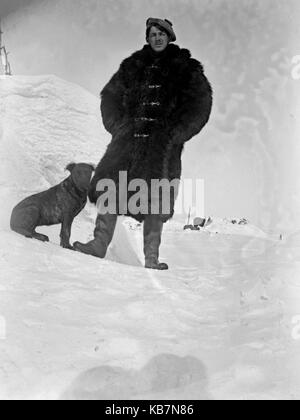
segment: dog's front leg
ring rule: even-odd
[[[70,240],[72,224],[74,219],[68,215],[67,214],[64,218],[62,223],[60,236],[61,240],[60,245],[64,248],[69,249],[73,249],[73,248],[70,244]]]

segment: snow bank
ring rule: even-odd
[[[0,132],[1,148],[1,193],[9,187],[11,193],[22,194],[32,193],[49,187],[61,181],[67,174],[63,172],[66,164],[72,161],[92,162],[96,163],[103,152],[108,138],[100,124],[98,99],[78,86],[64,81],[54,76],[28,77],[12,77],[0,77],[0,88],[1,102],[0,106],[1,124]]]
[[[254,225],[247,221],[245,223],[237,218],[220,218],[212,217],[210,223],[206,225],[202,231],[214,234],[240,235],[250,236],[260,238],[268,239],[270,236],[262,230]]]
[[[264,231],[245,219],[233,218],[222,218],[213,216],[205,219],[206,220],[205,225],[198,230],[184,229],[184,224],[177,221],[173,221],[165,226],[165,231],[180,232],[184,230],[185,235],[190,235],[193,241],[194,236],[206,234],[207,235],[234,235],[251,237],[256,238],[260,238],[270,240],[280,240],[285,236],[273,232],[269,233]],[[140,230],[141,228],[136,224],[132,229]],[[188,226],[193,226],[192,224]]]
[[[89,162],[97,164],[103,154],[110,139],[101,122],[99,106],[99,99],[77,85],[70,83],[51,75],[45,76],[26,76],[0,77],[0,157],[1,161],[0,170],[0,199],[2,203],[0,211],[0,228],[5,230],[9,229],[9,220],[12,208],[22,199],[29,195],[46,189],[60,182],[69,175],[63,170],[69,162]],[[116,236],[112,245],[113,253],[107,257],[119,261],[137,264],[137,258],[126,238],[126,231],[119,222]],[[73,231],[73,238],[85,241],[92,236],[96,214],[94,206],[88,205],[85,210],[76,220]],[[51,241],[57,242],[58,228],[48,229]],[[127,245],[124,253],[124,248],[119,246],[120,236]]]

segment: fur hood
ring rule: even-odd
[[[182,48],[175,44],[169,44],[165,50],[160,53],[156,53],[147,43],[142,49],[135,52],[129,57],[122,62],[123,66],[131,62],[135,62],[137,67],[142,67],[146,64],[150,62],[154,59],[159,57],[163,60],[171,64],[180,64],[187,63],[188,60],[192,58],[189,50]],[[199,61],[193,59],[194,62],[201,66],[202,71],[203,68]]]
[[[143,48],[135,52],[129,57],[123,60],[120,66],[119,72],[123,74],[124,79],[130,81],[136,77],[136,74],[144,70],[145,66],[151,65],[154,60],[159,59],[163,69],[172,69],[176,74],[175,78],[179,74],[183,74],[187,69],[191,71],[197,70],[204,74],[204,69],[202,63],[192,57],[190,52],[188,49],[182,48],[175,44],[169,44],[163,52],[159,53],[154,52],[152,48],[147,43]]]

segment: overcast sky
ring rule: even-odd
[[[18,11],[18,10],[27,6],[39,0],[0,0],[0,17],[4,18],[9,14]]]
[[[179,45],[190,49],[193,55],[202,62],[213,79],[218,79],[226,67],[230,66],[237,75],[244,71],[244,55],[249,57],[250,72],[254,63],[261,77],[261,65],[265,68],[267,57],[261,49],[262,45],[271,54],[283,49],[289,54],[296,55],[299,42],[299,23],[295,9],[299,10],[299,0],[150,0],[0,0],[4,14],[14,10],[15,12],[3,19],[4,39],[7,49],[11,52],[10,59],[13,71],[17,74],[55,74],[66,79],[80,84],[95,94],[118,66],[121,60],[142,46],[145,41],[145,21],[150,16],[167,18],[173,21]],[[257,77],[254,67],[250,79]]]

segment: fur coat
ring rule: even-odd
[[[177,45],[169,44],[163,53],[155,53],[149,45],[145,45],[143,49],[136,52],[122,62],[119,69],[104,88],[101,93],[101,111],[104,125],[107,131],[112,134],[112,139],[106,151],[97,168],[91,184],[89,195],[90,201],[96,203],[100,193],[96,191],[97,182],[104,178],[112,179],[118,187],[119,171],[127,171],[128,177],[128,183],[132,180],[137,178],[145,180],[150,187],[152,179],[179,179],[181,175],[181,155],[184,147],[184,143],[200,132],[209,119],[212,105],[212,89],[204,74],[202,64],[191,57],[190,52],[186,49],[180,49]],[[164,222],[173,216],[176,197],[173,196],[170,213],[161,215]],[[133,214],[125,213],[140,221],[144,220],[143,214]],[[124,213],[117,208],[118,215]]]

